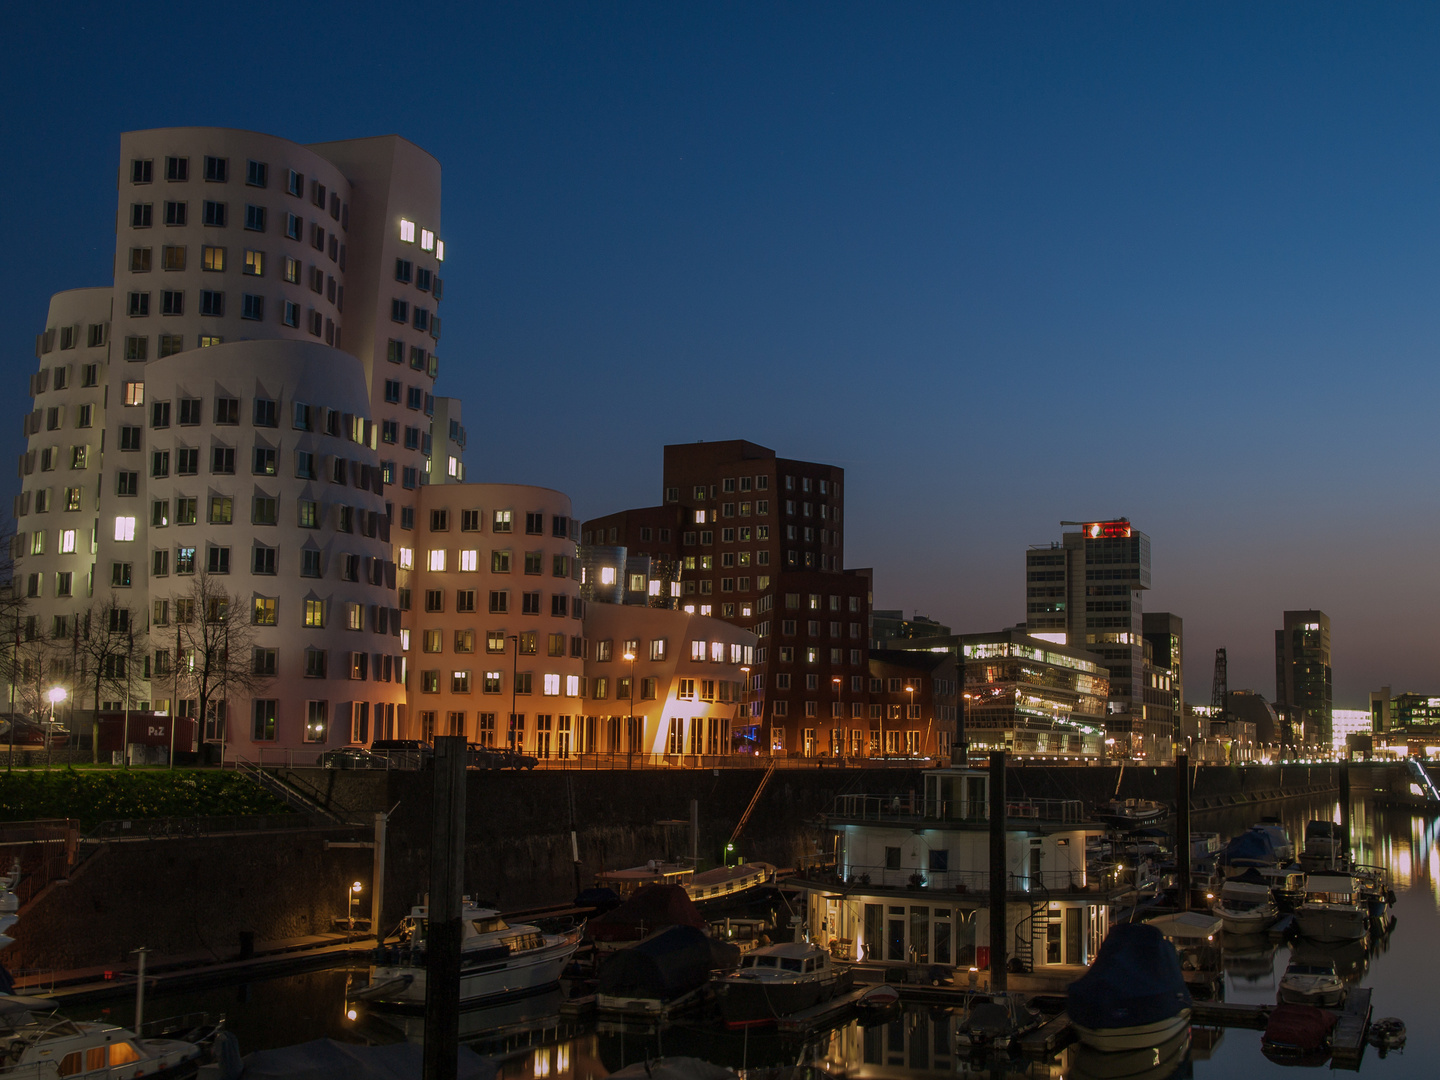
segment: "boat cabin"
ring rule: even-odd
[[[771,971],[782,977],[826,972],[829,968],[830,958],[826,952],[802,942],[782,943],[754,951],[742,957],[740,964],[740,971],[752,970],[759,974]]]
[[[924,771],[922,793],[840,796],[826,822],[836,834],[837,860],[833,876],[819,872],[791,882],[807,892],[805,927],[809,939],[842,958],[885,964],[932,964],[987,967],[989,963],[989,774],[977,769],[943,768]],[[1006,806],[1006,877],[1002,886],[1008,894],[1009,956],[1033,967],[1089,964],[1107,931],[1114,883],[1087,874],[1086,841],[1104,832],[1104,826],[1088,821],[1080,801],[1014,798]]]
[[[612,889],[623,899],[627,899],[640,889],[655,884],[688,886],[694,876],[694,868],[678,864],[652,860],[643,866],[601,872],[596,875],[595,885]]]

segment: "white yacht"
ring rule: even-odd
[[[1221,886],[1219,896],[1212,908],[1213,913],[1220,918],[1226,932],[1236,934],[1255,934],[1266,929],[1278,919],[1279,911],[1269,886],[1263,882],[1255,883],[1238,879],[1230,879]]]
[[[83,1075],[119,1080],[142,1077],[168,1080],[194,1076],[205,1052],[199,1044],[181,1039],[140,1037],[131,1031],[109,1023],[75,1021],[55,1015],[35,1016],[36,1011],[53,1008],[55,1003],[32,999],[0,996],[0,1078],[34,1080]]]
[[[475,907],[467,900],[462,908],[460,1001],[467,1006],[540,991],[558,984],[559,977],[579,946],[581,929],[562,934],[548,934],[531,924],[509,925],[497,910]],[[400,1007],[424,1007],[426,984],[425,938],[428,925],[428,905],[414,907],[401,925],[400,945],[386,945],[378,949],[369,984],[351,992],[350,997]]]
[[[1316,964],[1303,963],[1292,960],[1279,981],[1279,997],[1282,1002],[1320,1006],[1338,1006],[1344,995],[1344,982],[1337,973],[1334,963]]]
[[[1359,879],[1348,873],[1312,873],[1307,877],[1305,899],[1294,911],[1300,935],[1314,940],[1329,942],[1354,941],[1364,938],[1369,930],[1370,914]]]

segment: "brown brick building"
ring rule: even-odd
[[[624,546],[632,554],[676,560],[680,567],[680,593],[674,603],[694,613],[716,617],[753,631],[760,640],[745,702],[752,724],[742,729],[735,748],[797,756],[849,752],[854,730],[865,728],[864,745],[869,746],[868,648],[871,589],[870,571],[844,569],[844,470],[834,466],[777,457],[772,449],[742,440],[665,446],[661,504],[591,519],[582,525],[582,545]]]

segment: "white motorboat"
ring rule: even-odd
[[[1279,982],[1279,997],[1281,1001],[1290,1003],[1323,1006],[1337,1006],[1343,998],[1345,989],[1343,981],[1337,973],[1333,963],[1320,964],[1291,961]]]
[[[1277,864],[1283,866],[1295,862],[1296,853],[1294,844],[1276,818],[1266,818],[1250,828],[1263,832],[1269,837]]]
[[[1192,1009],[1186,1008],[1175,1015],[1156,1022],[1128,1027],[1093,1029],[1071,1022],[1083,1044],[1094,1049],[1107,1052],[1153,1048],[1180,1034],[1188,1029]]]
[[[1359,879],[1348,873],[1313,873],[1307,877],[1305,899],[1294,911],[1300,935],[1318,941],[1335,942],[1360,940],[1368,934],[1370,914]]]
[[[1311,820],[1306,824],[1301,860],[1302,865],[1311,868],[1344,868],[1346,855],[1341,827],[1333,821]]]
[[[55,1003],[34,999],[0,996],[0,1078],[35,1080],[84,1075],[124,1080],[141,1077],[168,1079],[194,1076],[205,1053],[201,1044],[177,1038],[145,1038],[117,1025],[99,1022],[81,1022],[54,1015],[35,1016],[40,1009],[53,1009]]]
[[[1279,915],[1278,907],[1267,884],[1231,879],[1221,886],[1219,896],[1211,910],[1221,919],[1225,932],[1236,934],[1256,934],[1266,929],[1276,921]]]
[[[837,967],[827,951],[803,942],[788,942],[760,948],[745,955],[737,972],[716,978],[713,983],[727,1026],[732,1028],[769,1023],[826,1001],[850,985],[850,971]]]
[[[460,1001],[467,1006],[540,991],[558,984],[559,977],[579,946],[582,931],[578,929],[562,934],[548,934],[531,924],[508,924],[497,910],[479,908],[467,901],[462,908]],[[350,997],[398,1007],[424,1007],[426,986],[425,934],[428,919],[428,905],[415,906],[401,925],[399,946],[381,946],[368,985],[351,991]]]

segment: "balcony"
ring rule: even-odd
[[[851,794],[837,797],[829,818],[839,822],[889,822],[910,824],[932,822],[938,825],[947,823],[980,824],[988,822],[990,817],[988,799],[943,800],[910,793],[894,795]],[[1081,800],[1043,799],[1018,799],[1006,801],[1006,820],[1052,824],[1081,824],[1086,818]]]

